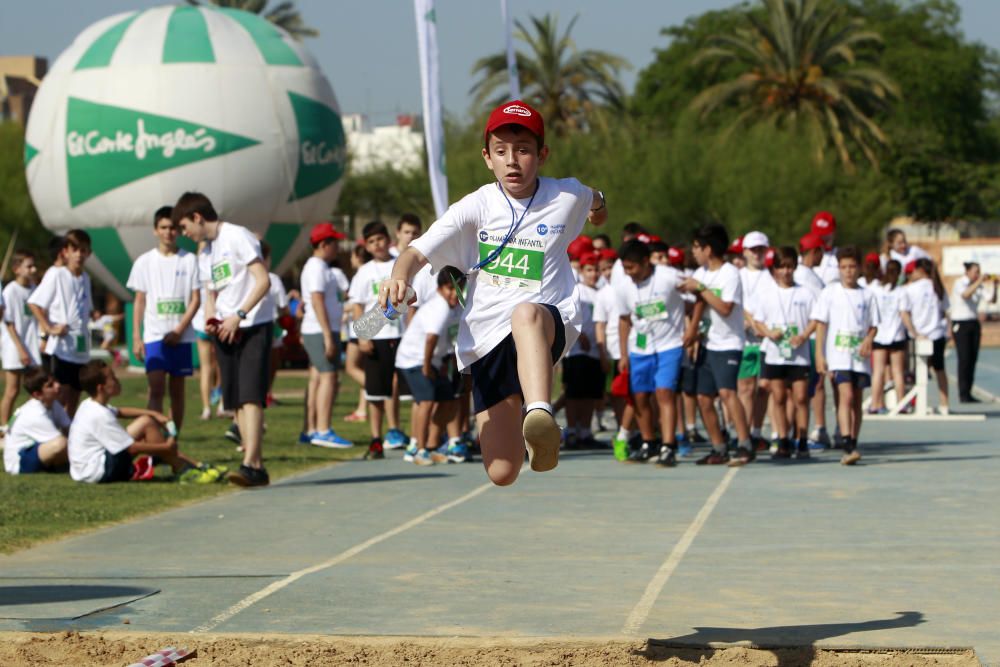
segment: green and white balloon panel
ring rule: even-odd
[[[246,225],[271,243],[273,264],[282,272],[307,247],[310,224],[327,218],[336,204],[346,163],[345,137],[333,89],[307,51],[288,34],[259,16],[240,10],[179,5],[109,16],[85,29],[59,57],[39,88],[26,131],[25,163],[30,194],[44,226],[57,234],[76,227],[88,229],[95,244],[90,269],[120,297],[131,298],[124,286],[133,260],[154,245],[151,216],[158,207],[172,203],[186,190],[203,192],[212,200],[223,219]]]

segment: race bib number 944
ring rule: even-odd
[[[544,252],[540,251],[519,248],[505,247],[493,261],[482,268],[479,280],[496,287],[518,289],[534,292],[540,292],[544,262]],[[497,247],[479,242],[479,253],[480,261],[485,260]]]

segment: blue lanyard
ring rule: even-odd
[[[511,225],[500,246],[491,251],[488,256],[470,269],[470,271],[476,271],[493,262],[502,252],[513,236],[516,232],[531,206],[536,195],[540,187],[540,181],[536,181],[536,187],[526,207],[518,219],[512,204],[498,180],[497,185],[508,204],[510,208],[512,217]]]

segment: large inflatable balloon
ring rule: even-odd
[[[273,265],[281,272],[307,247],[309,223],[327,218],[335,206],[346,164],[345,136],[333,90],[308,52],[288,34],[257,15],[234,9],[175,5],[117,15],[91,25],[59,56],[38,90],[26,130],[25,163],[30,194],[44,226],[58,234],[75,227],[87,228],[94,242],[95,256],[87,263],[94,274],[122,298],[130,298],[124,287],[133,259],[153,246],[152,215],[159,206],[171,204],[186,190],[201,191],[213,201],[222,218],[250,227],[271,244]]]

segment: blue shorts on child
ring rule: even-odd
[[[145,368],[147,373],[154,371],[164,371],[173,377],[189,376],[193,375],[193,356],[191,343],[179,343],[168,347],[162,340],[145,344]]]
[[[658,389],[677,390],[683,358],[683,347],[678,347],[648,355],[629,354],[629,376],[632,393],[651,393]]]

